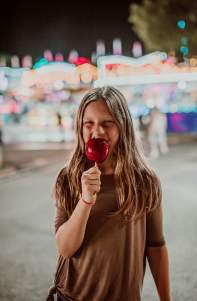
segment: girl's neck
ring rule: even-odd
[[[102,174],[108,175],[109,174],[114,174],[114,168],[112,164],[113,163],[108,162],[104,162],[100,164],[98,164],[98,166]]]

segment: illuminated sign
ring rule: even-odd
[[[51,84],[59,87],[60,81],[62,89],[65,85],[69,85],[79,88],[81,83],[88,84],[97,79],[97,68],[92,65],[87,63],[77,66],[77,67],[73,64],[58,62],[52,62],[42,66],[36,69],[27,71],[23,74],[22,78],[22,82],[25,86],[30,87],[36,85],[42,85]]]
[[[139,58],[133,58],[121,56],[107,56],[99,57],[97,61],[98,69],[98,80],[94,84],[95,87],[106,85],[134,85],[141,84],[160,83],[164,83],[184,81],[192,81],[197,80],[197,67],[188,66],[184,65],[180,66],[173,64],[169,64],[167,58],[167,54],[164,52],[154,52]]]

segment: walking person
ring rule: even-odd
[[[148,133],[150,145],[150,157],[153,158],[157,158],[160,154],[164,154],[168,153],[167,133],[167,118],[165,114],[160,111],[157,107],[155,107],[151,110],[150,114],[151,118],[150,124],[148,129]]]
[[[54,191],[56,206],[55,235],[59,256],[53,287],[49,291],[47,301],[53,300],[56,293],[59,301],[140,301],[141,297],[143,281],[147,258],[158,292],[160,301],[171,301],[169,278],[169,272],[168,253],[162,226],[162,201],[160,181],[152,169],[148,167],[138,149],[135,138],[132,119],[124,96],[116,89],[112,87],[103,87],[90,90],[83,98],[79,106],[76,116],[76,130],[77,140],[76,147],[67,165],[63,167],[57,178]],[[104,162],[95,164],[85,156],[85,146],[90,138],[104,139],[109,145],[109,152],[107,158]]]

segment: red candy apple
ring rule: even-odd
[[[88,159],[97,163],[101,163],[106,159],[109,152],[109,145],[104,139],[98,138],[91,138],[93,139],[89,139],[85,147],[85,152],[86,156]]]

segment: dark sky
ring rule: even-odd
[[[131,55],[131,51],[132,43],[138,38],[132,31],[131,25],[128,23],[129,9],[129,5],[133,2],[139,2],[141,1],[124,0],[120,1],[116,0],[105,0],[90,1],[86,0],[78,1],[74,0],[56,1],[51,2],[47,1],[18,1],[8,1],[1,10],[0,27],[0,52],[6,52],[10,54],[16,54],[20,56],[30,54],[34,57],[38,57],[42,55],[44,49],[51,49],[53,52],[62,51],[66,57],[69,51],[74,48],[78,50],[81,56],[90,56],[92,51],[95,51],[97,39],[101,39],[105,40],[107,53],[112,53],[112,42],[113,38],[117,37],[122,38],[123,54],[127,55]]]

